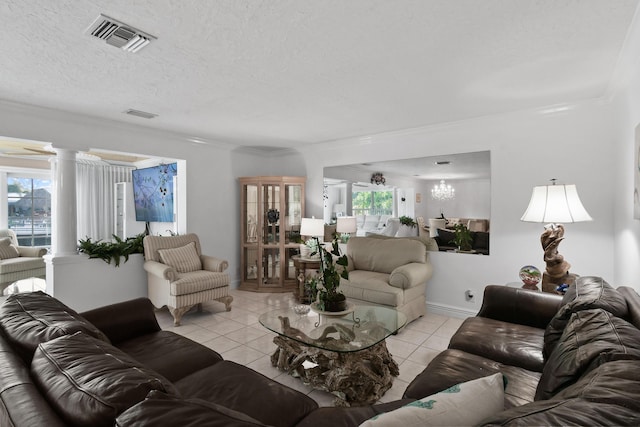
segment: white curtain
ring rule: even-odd
[[[77,215],[77,231],[78,239],[84,239],[89,237],[93,240],[111,241],[115,230],[115,182],[131,182],[131,171],[136,167],[110,165],[105,163],[82,160],[77,160],[76,169]]]

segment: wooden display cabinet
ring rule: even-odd
[[[295,290],[298,284],[295,274],[295,268],[292,257],[299,253],[299,230],[304,211],[305,177],[273,176],[239,177],[241,197],[241,245],[241,276],[240,289],[261,292],[282,292]]]

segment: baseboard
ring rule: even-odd
[[[478,310],[470,310],[444,304],[432,303],[427,302],[427,313],[437,314],[440,315],[457,318],[463,318],[472,317],[477,315]]]

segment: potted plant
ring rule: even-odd
[[[332,241],[332,248],[331,252],[327,251],[323,246],[319,246],[320,261],[320,277],[312,285],[312,294],[317,296],[318,301],[317,304],[318,308],[323,311],[335,312],[344,311],[347,307],[345,295],[339,290],[340,278],[348,279],[349,277],[347,268],[348,264],[347,256],[340,253],[337,238]]]
[[[137,253],[144,253],[143,240],[146,234],[142,233],[134,237],[130,237],[123,240],[117,236],[113,235],[115,241],[111,243],[99,240],[94,242],[89,236],[85,240],[80,239],[78,247],[79,252],[87,254],[90,258],[99,258],[109,264],[113,261],[115,266],[119,267],[121,257],[124,257],[124,263],[129,259],[129,255]]]
[[[473,238],[469,229],[463,224],[456,224],[454,227],[455,236],[453,240],[454,244],[457,246],[459,251],[472,251]]]
[[[306,259],[319,259],[320,257],[319,244],[317,240],[312,238],[307,240],[307,241],[300,244],[300,254],[301,258]]]
[[[406,216],[402,216],[400,217],[399,218],[400,224],[403,225],[413,228],[413,227],[417,226],[417,224],[414,220],[413,218]]]

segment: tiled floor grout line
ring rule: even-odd
[[[231,312],[226,312],[223,304],[215,302],[204,303],[202,312],[191,311],[184,316],[180,327],[174,327],[172,318],[166,308],[157,311],[156,316],[163,329],[173,331],[211,348],[221,354],[224,358],[250,367],[266,376],[302,392],[313,398],[322,406],[333,406],[333,398],[331,394],[305,386],[300,380],[280,371],[271,365],[270,358],[276,347],[272,342],[274,334],[258,323],[258,316],[267,311],[294,305],[295,301],[292,293],[255,293],[237,290],[231,290],[234,299]],[[429,313],[404,327],[398,334],[387,339],[387,347],[400,367],[400,375],[394,381],[393,386],[380,401],[385,402],[401,398],[402,394],[409,383],[438,353],[446,348],[451,337],[463,320]]]

